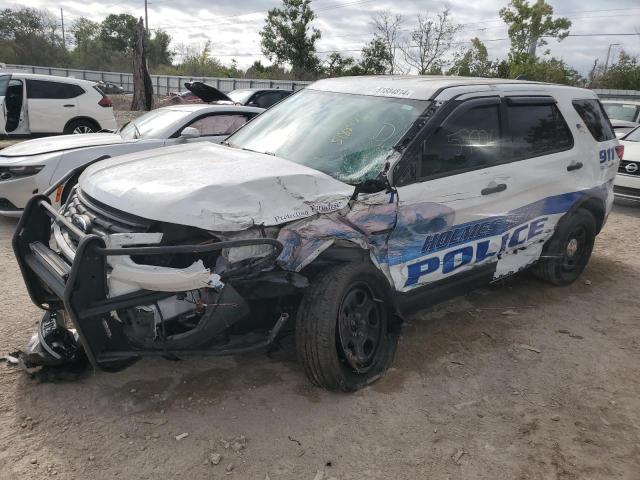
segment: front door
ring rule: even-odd
[[[0,81],[0,94],[2,93],[4,83],[4,96],[0,95],[2,102],[2,110],[3,114],[2,125],[2,132],[10,135],[29,134],[29,125],[27,111],[26,93],[23,80],[9,76],[4,76]]]

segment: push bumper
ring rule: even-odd
[[[220,277],[226,284],[220,292],[220,302],[232,299],[242,300],[231,284],[234,279],[241,279],[272,265],[282,250],[282,244],[276,240],[265,238],[187,245],[108,248],[103,237],[84,233],[53,207],[48,195],[36,195],[28,202],[14,234],[12,246],[32,301],[41,308],[50,312],[65,311],[74,326],[89,361],[95,367],[100,367],[111,362],[128,358],[152,355],[223,355],[234,354],[265,346],[272,342],[286,321],[286,314],[280,318],[265,339],[251,344],[237,344],[202,350],[168,350],[160,341],[156,347],[142,349],[134,347],[122,333],[120,323],[110,315],[114,311],[152,304],[180,293],[176,292],[142,290],[112,297],[108,295],[108,268],[107,257],[139,255],[167,255],[183,253],[199,254],[225,249],[267,244],[272,248],[272,252],[238,268],[227,270]],[[53,222],[78,241],[74,257],[71,263],[48,246]]]

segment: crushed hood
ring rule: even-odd
[[[147,219],[192,226],[214,231],[240,231],[255,225],[273,226],[321,213],[328,213],[345,207],[354,191],[353,187],[314,169],[273,156],[203,142],[186,145],[181,145],[127,155],[100,162],[89,167],[80,178],[80,188],[89,196],[113,208]]]
[[[229,97],[218,89],[210,85],[203,82],[195,81],[185,83],[185,88],[201,99],[205,102],[208,103],[220,101],[233,101]]]
[[[42,154],[87,147],[101,146],[122,143],[123,139],[119,134],[103,133],[97,133],[93,134],[76,134],[46,137],[29,140],[15,144],[0,150],[0,157],[20,157],[38,155]]]

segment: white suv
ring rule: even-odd
[[[613,203],[613,184],[621,151],[597,96],[588,90],[555,85],[494,79],[378,76],[321,80],[281,101],[240,129],[221,145],[203,144],[168,147],[102,161],[86,169],[62,210],[52,208],[46,195],[35,196],[27,205],[14,236],[14,249],[33,302],[46,310],[30,361],[59,362],[75,358],[79,345],[64,324],[75,327],[87,358],[99,368],[117,369],[145,355],[233,354],[270,345],[291,316],[295,319],[296,343],[300,361],[312,383],[330,389],[351,391],[375,381],[392,363],[403,313],[410,304],[424,306],[531,267],[538,277],[559,286],[574,282],[583,271]],[[241,336],[253,330],[266,330],[264,338],[249,342]]]
[[[0,134],[15,135],[69,133],[88,133],[103,130],[115,130],[117,127],[113,112],[111,100],[99,90],[94,82],[66,77],[59,77],[16,72],[0,72],[0,109],[2,113],[0,120]]]

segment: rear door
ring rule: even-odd
[[[73,118],[77,116],[78,108],[78,98],[85,93],[84,89],[78,84],[46,80],[27,79],[27,88],[28,110],[32,133],[62,133],[66,124]]]

